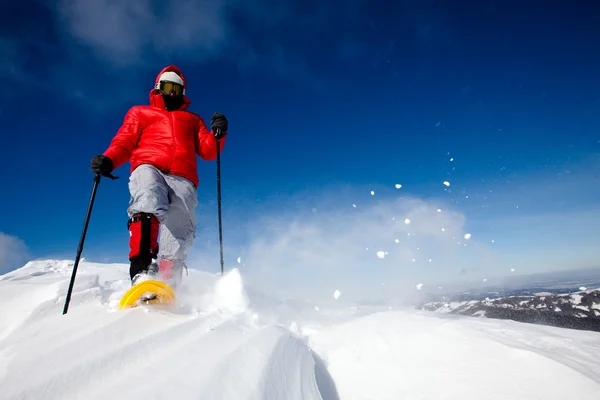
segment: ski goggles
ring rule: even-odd
[[[184,87],[181,85],[177,83],[168,81],[163,81],[159,82],[158,88],[161,92],[165,94],[169,94],[173,93],[175,95],[180,96],[184,94]]]

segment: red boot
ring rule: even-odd
[[[130,236],[129,244],[130,248],[129,258],[130,262],[130,276],[132,280],[139,274],[149,274],[156,273],[156,271],[149,271],[153,259],[157,259],[158,249],[158,237],[160,224],[157,218],[153,214],[143,213],[137,213],[130,218],[128,225]]]

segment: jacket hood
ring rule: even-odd
[[[155,88],[150,91],[150,105],[161,108],[161,109],[165,109],[165,105],[161,94],[159,90]],[[163,68],[157,75],[155,81],[155,85],[158,84],[160,76],[165,72],[171,71],[176,73],[182,78],[184,85],[184,89],[186,88],[187,82],[182,72],[176,65],[170,65]],[[183,95],[183,104],[178,110],[182,111],[187,109],[191,103],[190,99],[185,95]]]

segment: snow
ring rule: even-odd
[[[400,311],[373,314],[349,322],[335,328],[314,334],[311,341],[313,347],[328,363],[328,367],[342,399],[558,399],[571,398],[575,387],[579,397],[598,398],[598,362],[584,352],[591,351],[598,355],[594,342],[597,335],[588,334],[578,337],[581,332],[568,337],[574,342],[566,342],[560,331],[542,328],[539,334],[514,324],[505,325],[493,320],[471,318],[467,320],[442,315],[438,318]],[[549,381],[548,376],[561,377]],[[585,369],[593,366],[592,372]],[[558,346],[556,354],[553,345]]]
[[[395,184],[395,188],[398,189],[399,189],[403,186],[400,184]]]
[[[583,295],[573,294],[571,295],[570,296],[570,302],[576,305],[581,303]]]
[[[227,269],[223,277],[191,268],[172,307],[142,307],[118,312],[116,306],[120,297],[129,286],[127,264],[100,264],[83,261],[80,265],[68,314],[61,315],[72,266],[72,262],[39,260],[0,277],[1,310],[0,317],[0,385],[3,399],[122,399],[147,399],[151,398],[360,400],[367,399],[558,399],[571,398],[575,389],[579,398],[600,398],[600,351],[597,333],[483,318],[476,318],[421,311],[385,303],[378,307],[336,302],[331,305],[279,299],[245,283],[243,270]]]
[[[377,251],[377,257],[381,259],[385,258],[386,254],[384,251]]]

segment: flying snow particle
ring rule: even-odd
[[[371,191],[371,195],[374,195],[376,193],[373,191]]]
[[[320,310],[318,306],[316,306],[313,308],[317,311],[319,311]]]
[[[468,240],[470,239],[472,235],[469,233],[468,233],[464,235],[464,237],[467,241]]]
[[[239,265],[241,262],[241,257],[238,257],[237,261]]]
[[[403,186],[400,184],[395,184],[395,186],[398,190],[399,189]]]
[[[399,239],[395,239],[395,243],[399,243]]]
[[[443,211],[441,209],[437,209],[437,212],[440,213]]]
[[[453,162],[454,160],[454,158],[450,158],[450,162]]]
[[[351,205],[355,208],[356,208],[356,204]]]
[[[379,257],[381,259],[385,258],[385,254],[386,255],[384,251],[377,251],[377,257]]]
[[[334,294],[333,295],[334,299],[338,300],[337,299],[340,297],[340,293],[341,294],[339,290],[335,290]]]
[[[445,231],[445,228],[441,228],[441,231]]]
[[[446,181],[444,181],[443,184],[448,187],[450,186],[450,182]]]
[[[408,218],[404,220],[405,224],[407,224],[407,225],[411,223],[410,218],[409,220]]]
[[[516,270],[513,268],[511,268],[511,272],[514,272]]]
[[[420,283],[416,285],[416,287],[418,290],[422,290],[421,289],[423,285],[424,284]]]
[[[493,243],[495,243],[495,240],[490,241]]]
[[[435,126],[438,127],[441,125],[441,122],[437,122]]]
[[[416,262],[416,259],[414,258],[413,257],[412,262]]]
[[[432,261],[431,257],[428,261],[429,262],[431,263]]]
[[[486,282],[487,280],[487,278],[485,278],[484,277],[483,282]]]

